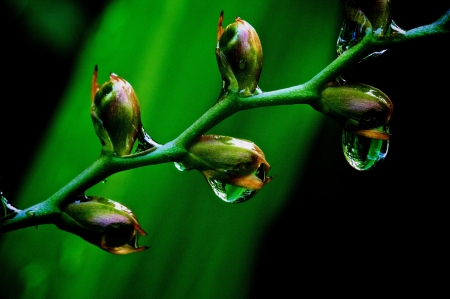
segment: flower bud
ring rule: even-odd
[[[190,147],[188,155],[180,162],[186,170],[195,169],[199,170],[205,177],[208,181],[213,180],[217,180],[223,183],[251,190],[259,190],[272,178],[265,176],[270,169],[270,166],[266,160],[264,154],[259,147],[250,141],[241,139],[218,135],[202,135],[194,145]]]
[[[321,93],[321,97],[320,104],[314,106],[315,109],[333,118],[342,124],[349,119],[357,121],[359,127],[371,128],[378,127],[388,122],[393,112],[393,104],[387,95],[380,90],[367,84],[357,83],[347,83],[341,87],[338,82],[331,82],[325,87]]]
[[[97,82],[97,67],[96,65],[92,85],[92,96],[91,115],[96,133],[100,139],[103,146],[103,151],[113,153],[118,156],[122,156],[130,154],[134,144],[141,130],[142,125],[140,117],[140,109],[137,97],[131,85],[125,80],[113,73],[110,74],[110,81],[106,82],[100,88]]]
[[[220,54],[224,56],[230,67],[238,84],[239,93],[243,96],[249,96],[253,94],[258,87],[258,83],[262,67],[262,49],[259,37],[254,28],[247,22],[236,16],[234,23],[230,24],[224,29],[222,28],[223,12],[222,12],[219,20],[218,33],[218,47]],[[218,57],[219,67],[222,73],[222,78],[225,75],[219,58]],[[224,78],[225,85],[230,83]],[[224,86],[224,89],[228,89],[228,86]]]
[[[147,235],[138,223],[136,218],[132,212],[126,207],[114,201],[100,197],[92,196],[79,196],[75,201],[69,204],[62,210],[63,214],[63,219],[62,223],[58,225],[59,228],[78,235],[87,241],[97,246],[106,251],[116,254],[125,254],[142,251],[148,247],[139,247],[137,242],[139,235]]]

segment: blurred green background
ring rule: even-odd
[[[445,218],[441,217],[443,201],[436,200],[440,176],[433,171],[422,151],[427,148],[411,144],[425,136],[432,138],[439,133],[440,109],[434,109],[432,104],[449,97],[440,88],[446,79],[434,75],[437,69],[448,66],[448,47],[441,41],[430,40],[426,45],[389,50],[378,59],[356,66],[344,77],[376,86],[391,96],[396,108],[391,149],[386,162],[369,173],[359,173],[346,164],[340,148],[341,127],[307,106],[284,106],[255,109],[238,113],[214,128],[209,132],[253,140],[265,153],[275,179],[248,202],[231,206],[216,197],[199,172],[178,172],[172,163],[140,168],[116,174],[85,192],[118,201],[132,209],[148,236],[141,238],[141,245],[150,245],[150,250],[125,256],[111,255],[75,236],[49,225],[19,230],[0,236],[0,298],[260,298],[269,294],[279,298],[314,290],[320,292],[334,285],[350,289],[354,280],[370,284],[361,278],[386,267],[385,286],[399,273],[421,272],[429,264],[420,258],[409,264],[417,243],[442,249],[439,237]],[[85,169],[100,153],[100,143],[94,132],[89,113],[91,77],[95,63],[99,65],[99,83],[106,82],[111,71],[132,83],[140,101],[143,124],[149,134],[160,144],[172,140],[214,104],[220,90],[221,80],[214,54],[218,18],[221,10],[225,12],[224,27],[238,16],[247,21],[257,30],[263,46],[264,62],[260,83],[261,90],[267,91],[293,86],[308,80],[335,58],[335,42],[343,19],[339,1],[131,1],[98,1],[13,0],[2,3],[4,38],[8,64],[4,86],[9,86],[1,102],[1,149],[0,188],[11,203],[23,208],[47,198]],[[433,22],[446,10],[445,4],[435,7],[426,14],[417,6],[414,15],[402,13],[401,5],[409,5],[407,1],[399,1],[393,18],[405,29]],[[444,156],[443,148],[437,146],[432,149],[433,156]],[[411,195],[427,190],[426,196],[412,200]],[[339,274],[343,271],[353,272],[345,279]],[[424,113],[424,106],[432,111]]]

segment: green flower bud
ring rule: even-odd
[[[218,37],[218,49],[221,55],[223,55],[228,63],[237,81],[239,93],[243,96],[249,96],[253,94],[258,87],[258,82],[261,74],[263,53],[259,37],[254,28],[247,22],[237,17],[234,23],[230,24],[224,29],[222,28],[223,12],[222,12],[219,20]],[[227,77],[225,76],[220,60],[218,57],[219,67],[222,73],[222,77]],[[225,78],[224,79],[225,85],[229,84]],[[224,86],[224,89],[227,90],[229,86]]]
[[[116,254],[125,254],[142,251],[148,247],[139,247],[137,243],[139,235],[147,235],[138,223],[134,214],[126,207],[114,201],[100,197],[92,196],[80,196],[73,202],[69,204],[62,210],[63,214],[62,221],[58,226],[59,228],[78,235],[87,241],[97,246],[106,251]]]
[[[91,115],[96,133],[102,142],[104,152],[113,153],[118,156],[122,156],[130,154],[134,144],[141,131],[142,125],[140,115],[140,109],[137,97],[131,85],[125,80],[113,73],[110,74],[110,81],[106,82],[100,88],[97,82],[97,67],[96,65],[92,85],[92,96]]]
[[[359,127],[364,128],[371,128],[378,127],[388,122],[392,115],[393,111],[393,104],[387,95],[380,90],[367,84],[357,83],[347,83],[341,87],[338,82],[331,82],[325,87],[321,93],[321,101],[312,108],[333,118],[342,124],[349,119],[357,122]]]
[[[185,170],[196,169],[202,173],[208,181],[213,180],[221,181],[223,183],[251,190],[259,190],[272,179],[266,175],[270,169],[270,166],[266,160],[264,154],[259,147],[250,141],[241,139],[218,135],[202,135],[196,143],[189,148],[188,154],[180,163]]]

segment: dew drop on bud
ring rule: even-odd
[[[234,186],[226,183],[222,181],[215,179],[205,178],[209,184],[211,188],[218,197],[224,201],[230,203],[241,203],[246,201],[250,199],[256,195],[259,190],[254,190],[241,187]],[[264,167],[261,167],[253,173],[263,181],[266,181],[266,172]]]
[[[368,137],[375,131],[384,136],[389,136],[389,128],[387,124],[374,130],[370,130],[352,131],[344,129],[342,136],[342,147],[345,158],[350,165],[357,170],[362,171],[366,171],[371,169],[384,160],[387,154],[389,146],[389,138],[380,139]]]
[[[211,188],[218,197],[224,201],[230,203],[241,203],[246,201],[253,197],[259,191],[255,190],[252,190],[240,187],[233,186],[225,183],[219,180],[212,179],[206,178]]]
[[[161,146],[161,145],[154,141],[145,130],[143,126],[142,126],[132,152],[132,153],[136,154],[154,147],[158,147]]]

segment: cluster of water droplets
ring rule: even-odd
[[[386,124],[377,128],[369,130],[360,130],[360,131],[344,128],[342,135],[342,147],[345,158],[352,167],[360,171],[366,171],[371,169],[384,160],[388,152],[389,146],[389,125]],[[378,130],[379,134],[378,138],[368,137],[372,134],[367,134],[364,132],[377,132]]]

